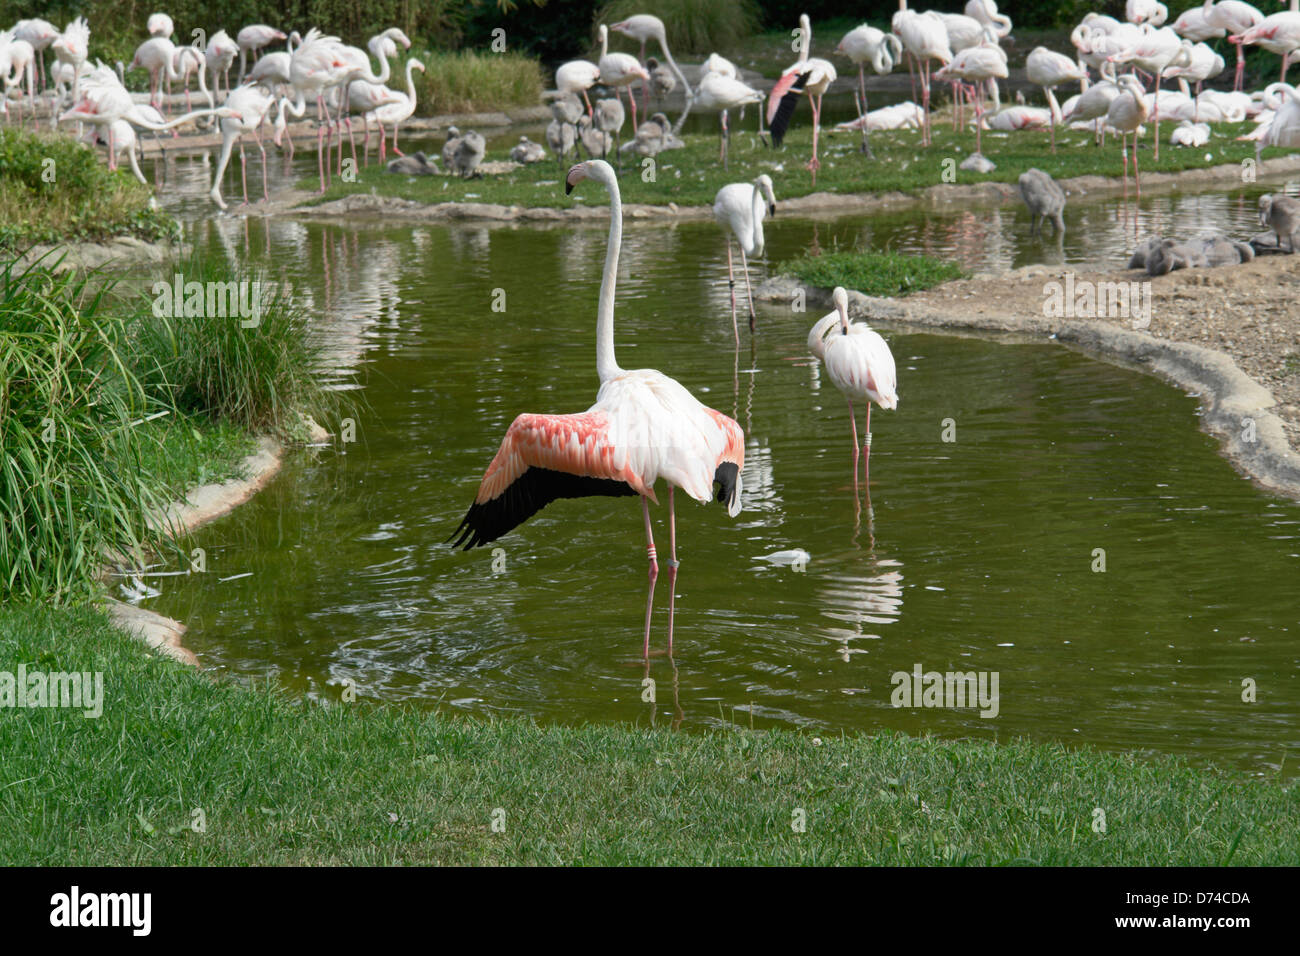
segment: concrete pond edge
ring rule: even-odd
[[[873,297],[849,290],[850,312],[874,322],[940,332],[1025,337],[1032,341],[1052,341],[1072,347],[1090,355],[1151,374],[1176,385],[1201,401],[1201,428],[1219,441],[1222,454],[1244,475],[1268,491],[1300,501],[1300,454],[1291,446],[1280,418],[1272,411],[1278,402],[1267,388],[1245,373],[1228,354],[1211,348],[1152,336],[1146,332],[1105,322],[1046,317],[958,317],[902,300]],[[789,300],[797,289],[804,289],[807,304],[831,309],[830,289],[805,285],[790,276],[772,278],[755,290],[755,297],[773,301]]]
[[[187,492],[185,500],[172,502],[161,515],[152,516],[149,523],[156,528],[163,528],[173,537],[188,533],[232,511],[263,489],[281,469],[284,447],[272,437],[258,438],[256,450],[240,462],[245,477],[199,486]],[[181,641],[187,629],[184,623],[146,608],[107,597],[101,604],[117,628],[142,641],[156,652],[188,665],[199,666],[198,657]]]

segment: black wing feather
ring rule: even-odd
[[[545,468],[529,467],[497,497],[489,501],[472,505],[460,525],[447,541],[454,539],[453,546],[469,550],[496,540],[527,520],[551,502],[558,499],[594,496],[634,496],[638,493],[625,482],[611,479],[582,476]]]
[[[777,110],[769,126],[775,147],[781,145],[791,117],[796,109],[809,73],[805,73],[798,76],[790,90],[782,97]]]

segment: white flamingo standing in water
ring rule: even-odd
[[[733,183],[722,187],[716,195],[713,209],[715,218],[727,237],[729,288],[733,329],[737,345],[739,341],[732,250],[733,238],[739,246],[748,299],[750,332],[754,333],[756,318],[747,264],[749,256],[761,256],[766,248],[762,223],[766,214],[775,215],[776,205],[772,180],[767,174],[761,174],[751,183]]]
[[[824,364],[831,380],[845,396],[849,406],[853,436],[853,471],[856,490],[859,453],[853,398],[861,398],[866,405],[865,439],[862,450],[864,486],[868,483],[869,455],[872,438],[870,428],[871,402],[885,409],[896,409],[898,403],[896,369],[895,362],[887,343],[879,334],[864,324],[854,324],[849,321],[847,294],[843,287],[836,287],[831,295],[836,309],[821,319],[811,329],[807,340],[809,348]]]
[[[455,545],[467,549],[495,541],[556,499],[592,496],[641,496],[649,563],[649,591],[646,605],[643,657],[648,660],[654,589],[659,572],[648,503],[658,503],[653,486],[662,477],[668,486],[670,556],[668,562],[669,611],[668,651],[671,656],[677,570],[674,497],[676,487],[703,504],[714,498],[713,484],[720,486],[716,496],[733,518],[741,509],[744,434],[736,421],[702,404],[682,384],[654,369],[624,370],[616,363],[613,325],[616,280],[622,229],[621,199],[614,169],[600,159],[573,165],[566,178],[566,193],[587,178],[605,185],[611,201],[609,237],[597,311],[597,370],[601,385],[594,406],[579,414],[521,414],[515,419],[484,476],[474,502],[453,536]]]
[[[1133,155],[1134,175],[1137,199],[1140,203],[1140,180],[1137,150],[1138,130],[1149,116],[1142,84],[1131,74],[1124,74],[1116,80],[1121,93],[1112,100],[1106,116],[1106,125],[1121,133],[1122,153],[1124,161],[1124,197],[1127,204],[1127,177],[1128,167],[1127,136],[1131,133],[1133,137]]]
[[[810,57],[812,38],[810,19],[803,13],[800,17],[800,42],[799,59],[784,71],[771,91],[767,108],[767,117],[774,144],[780,146],[791,117],[797,105],[800,95],[808,95],[813,115],[813,135],[812,156],[807,167],[811,172],[814,186],[817,171],[821,165],[817,154],[822,96],[837,78],[837,70],[828,60]]]

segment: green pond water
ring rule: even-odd
[[[242,678],[271,676],[292,691],[337,699],[351,681],[359,697],[482,714],[524,713],[545,721],[806,727],[824,733],[886,730],[1004,739],[1017,736],[1166,752],[1267,772],[1300,746],[1299,506],[1258,490],[1234,471],[1197,426],[1197,400],[1151,378],[1053,346],[884,330],[899,365],[900,409],[873,414],[871,510],[856,511],[846,403],[805,352],[804,337],[816,315],[760,306],[759,335],[733,354],[722,239],[711,223],[627,229],[620,272],[616,333],[620,364],[663,369],[746,428],[745,509],[737,519],[679,496],[676,656],[639,660],[647,572],[640,509],[635,498],[559,501],[491,547],[463,554],[446,545],[511,420],[521,411],[580,411],[595,399],[594,322],[605,229],[330,225],[201,218],[189,226],[197,244],[275,266],[336,335],[343,387],[361,388],[354,444],[290,451],[281,475],[249,503],[194,536],[208,554],[208,574],[156,580],[164,593],[148,605],[189,623],[186,641],[209,670]],[[892,674],[922,670],[998,673],[999,710],[893,708]],[[778,219],[769,229],[770,257],[779,260],[819,240],[904,226],[842,220],[832,225]],[[652,649],[664,648],[667,587],[660,577]],[[812,554],[804,571],[760,559],[792,547]],[[666,548],[666,507],[652,509],[661,555]],[[999,247],[1014,256],[1034,251],[1009,237]],[[1257,703],[1242,702],[1245,679],[1256,683]],[[656,682],[656,702],[643,700],[645,676]],[[497,289],[505,290],[505,313],[491,311]]]

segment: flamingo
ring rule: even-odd
[[[859,85],[855,95],[855,103],[859,116],[865,116],[869,111],[865,80],[865,67],[868,62],[879,76],[890,73],[902,56],[902,45],[899,38],[864,23],[845,34],[834,51],[849,58],[859,68]],[[862,125],[863,140],[861,152],[874,159],[870,146],[868,125],[865,121]]]
[[[1163,25],[1167,21],[1168,11],[1165,5],[1154,0],[1126,0],[1125,8],[1126,20],[1136,25],[1149,24],[1156,27]]]
[[[1204,6],[1200,9],[1205,23],[1215,31],[1209,36],[1195,36],[1188,33],[1182,33],[1185,37],[1195,41],[1221,37],[1225,34],[1236,35],[1244,33],[1260,23],[1265,16],[1254,6],[1241,0],[1205,0]],[[1236,92],[1242,89],[1244,81],[1244,45],[1235,43],[1237,50],[1237,62],[1233,88]]]
[[[90,32],[87,22],[84,17],[79,17],[69,23],[63,32],[50,45],[54,52],[58,63],[68,66],[73,71],[72,88],[73,102],[79,100],[81,71],[88,57],[88,47]]]
[[[1197,96],[1199,96],[1203,82],[1220,74],[1226,67],[1224,59],[1204,42],[1197,42],[1190,50],[1190,56],[1186,63],[1168,68],[1165,75],[1176,79],[1184,96],[1192,97],[1189,82],[1195,82]],[[1193,116],[1193,122],[1199,122],[1199,101]],[[1184,43],[1191,43],[1190,39],[1186,39]]]
[[[279,30],[264,24],[253,24],[239,30],[236,37],[240,66],[238,77],[238,82],[242,84],[246,75],[247,55],[250,51],[256,55],[263,48],[273,42],[287,39],[286,34]]]
[[[982,21],[963,14],[936,12],[937,16],[944,22],[944,27],[947,34],[949,48],[954,55],[979,45],[987,40],[996,46],[998,41],[995,32]],[[962,125],[962,98],[959,94],[960,81],[953,81],[953,88],[953,130],[957,130]]]
[[[0,114],[7,111],[8,94],[11,87],[18,84],[21,94],[24,78],[27,86],[27,96],[32,107],[33,128],[37,125],[37,109],[35,71],[36,52],[30,42],[15,38],[13,31],[2,31],[0,35],[0,76],[3,80],[4,89],[0,97]],[[22,123],[22,103],[20,98],[18,106],[20,127]]]
[[[1245,30],[1228,37],[1229,43],[1239,44],[1239,50],[1246,45],[1257,45],[1282,57],[1280,82],[1285,82],[1291,54],[1300,48],[1300,0],[1291,0],[1289,10],[1265,17],[1257,23]]]
[[[996,38],[1001,39],[1009,35],[1012,28],[1012,22],[1010,16],[998,13],[997,4],[992,0],[968,0],[965,6],[965,14],[991,28]]]
[[[1008,75],[1006,55],[999,47],[991,43],[965,49],[956,54],[950,62],[935,72],[934,78],[941,81],[952,79],[959,83],[963,80],[971,83],[977,88],[987,80],[1006,79]],[[981,137],[983,110],[982,97],[975,97],[977,145],[977,154],[982,153],[982,141]]]
[[[601,383],[595,404],[583,414],[521,414],[515,419],[481,481],[475,501],[452,536],[454,546],[468,549],[495,541],[557,498],[641,495],[649,564],[649,584],[642,658],[648,661],[651,618],[658,567],[648,503],[658,503],[653,486],[662,477],[668,486],[670,556],[667,563],[669,592],[668,653],[672,654],[676,578],[679,564],[676,552],[674,493],[677,487],[702,504],[714,499],[713,484],[720,486],[716,497],[734,518],[741,510],[745,435],[736,421],[702,404],[680,383],[656,370],[624,370],[616,364],[613,327],[616,280],[622,229],[621,199],[615,171],[601,159],[575,164],[566,175],[566,193],[588,178],[606,186],[611,206],[609,234],[597,314],[597,372]]]
[[[1127,201],[1127,170],[1128,166],[1127,137],[1131,132],[1133,136],[1133,155],[1134,175],[1138,201],[1140,201],[1140,179],[1137,150],[1138,130],[1149,116],[1141,83],[1131,73],[1119,77],[1117,82],[1120,92],[1111,103],[1106,116],[1107,126],[1121,133],[1122,141],[1121,149],[1124,162],[1124,179],[1125,201]]]
[[[38,18],[19,20],[12,29],[15,39],[27,41],[32,47],[36,56],[36,66],[39,83],[42,88],[47,85],[44,64],[44,52],[60,36],[57,29],[51,22]]]
[[[610,25],[610,29],[628,36],[640,42],[641,48],[640,63],[646,64],[646,44],[651,39],[657,40],[672,72],[685,91],[686,106],[672,131],[678,132],[690,110],[695,94],[670,52],[667,41],[665,25],[661,19],[649,14],[639,14]],[[648,94],[643,86],[644,105],[648,113]]]
[[[1192,44],[1182,39],[1168,26],[1146,32],[1139,41],[1108,57],[1110,62],[1119,64],[1128,63],[1155,75],[1155,87],[1156,105],[1152,112],[1151,117],[1155,124],[1155,135],[1153,151],[1153,159],[1159,160],[1159,126],[1160,112],[1158,104],[1162,75],[1167,68],[1190,62]]]
[[[600,81],[601,75],[600,67],[586,60],[573,60],[565,63],[558,67],[555,74],[556,86],[562,97],[568,94],[581,94],[589,117],[593,115],[593,109],[587,91]]]
[[[368,135],[368,123],[373,120],[380,128],[380,161],[384,161],[385,151],[385,139],[384,126],[389,123],[393,129],[393,150],[398,157],[404,155],[398,146],[399,125],[413,114],[417,104],[417,94],[412,74],[412,69],[419,69],[422,73],[426,69],[421,61],[411,58],[406,62],[406,75],[407,89],[405,95],[399,91],[388,91],[391,97],[388,101],[365,114]],[[364,85],[360,89],[374,90],[374,86]]]
[[[821,165],[817,154],[822,96],[838,76],[835,67],[827,60],[810,57],[812,33],[809,17],[805,14],[800,15],[800,43],[799,58],[796,63],[786,68],[771,91],[767,108],[767,118],[775,146],[780,146],[800,95],[808,95],[813,115],[813,135],[812,156],[807,167],[811,172],[814,186],[817,172]]]
[[[627,87],[632,116],[633,128],[637,126],[635,98],[629,86],[640,80],[648,84],[650,77],[644,67],[630,54],[608,51],[608,27],[602,23],[599,28],[600,48],[599,67],[599,80],[603,85],[613,88],[618,98],[622,89]]]
[[[702,109],[720,109],[721,138],[720,143],[720,160],[726,170],[729,138],[728,119],[728,111],[752,103],[762,103],[764,97],[763,93],[750,87],[738,79],[714,72],[706,72],[700,81],[699,88],[699,99]]]
[[[869,455],[872,438],[870,427],[871,405],[873,401],[887,411],[896,409],[898,403],[896,365],[888,345],[880,335],[865,324],[857,324],[849,322],[847,293],[843,287],[836,287],[831,296],[836,309],[816,322],[808,336],[808,348],[822,361],[831,380],[845,396],[849,407],[853,439],[853,466],[855,493],[857,488],[858,442],[853,398],[863,399],[866,405],[865,440],[862,447],[863,485],[868,485]]]
[[[150,105],[159,106],[159,95],[165,82],[169,95],[171,82],[181,78],[175,67],[176,47],[169,38],[162,36],[154,36],[138,45],[130,65],[132,69],[139,67],[146,70],[150,77]],[[166,105],[164,100],[161,105]]]
[[[952,60],[953,54],[948,44],[948,37],[942,18],[933,12],[919,13],[906,8],[906,0],[899,0],[900,9],[893,17],[892,30],[900,39],[904,48],[916,64],[922,87],[922,105],[926,120],[922,127],[922,145],[930,145],[930,59],[938,60],[942,67]]]
[[[1087,72],[1067,56],[1040,46],[1028,55],[1026,62],[1026,76],[1029,82],[1042,88],[1049,103],[1052,118],[1051,127],[1051,151],[1055,153],[1055,141],[1054,137],[1056,122],[1060,109],[1053,92],[1054,87],[1063,83],[1087,80]]]
[[[261,139],[260,129],[276,98],[270,91],[259,85],[242,85],[231,92],[223,105],[231,113],[220,121],[222,144],[220,155],[209,196],[217,206],[224,210],[228,208],[221,194],[221,183],[235,142],[239,140],[244,200],[244,205],[248,205],[246,159],[242,141],[244,134],[253,132],[262,158],[264,201],[269,201],[266,151]]]
[[[210,39],[204,52],[207,66],[212,75],[212,88],[215,94],[220,95],[220,75],[226,76],[226,94],[230,93],[228,73],[230,68],[239,52],[239,48],[236,42],[232,40],[224,30],[219,30]]]
[[[174,26],[172,18],[164,13],[154,13],[149,16],[147,22],[147,30],[151,36],[169,39],[174,35]]]
[[[1069,123],[1093,121],[1095,140],[1100,139],[1104,145],[1104,128],[1101,122],[1107,115],[1110,104],[1120,93],[1112,74],[1089,87],[1082,93],[1068,104],[1061,121]]]
[[[92,126],[87,135],[95,141],[103,143],[107,149],[115,149],[114,166],[125,152],[132,172],[140,183],[147,185],[147,181],[139,167],[137,154],[138,146],[138,139],[133,126],[127,120],[119,119],[112,122],[109,127],[110,136],[102,139],[99,126]]]
[[[733,238],[739,246],[745,278],[749,310],[749,324],[751,335],[755,330],[756,316],[752,298],[748,269],[748,257],[763,255],[765,242],[762,224],[765,214],[775,215],[776,205],[772,180],[767,174],[761,174],[751,183],[736,183],[725,185],[716,195],[713,209],[715,218],[727,238],[729,285],[734,334],[737,345],[739,344],[732,251]]]

